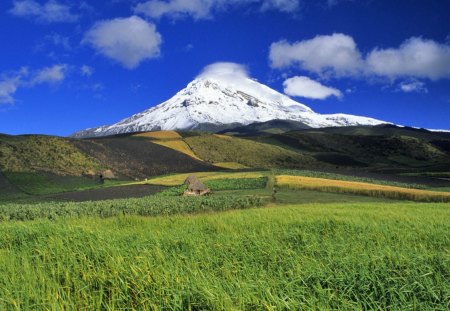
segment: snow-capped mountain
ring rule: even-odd
[[[290,120],[300,122],[312,128],[360,125],[376,125],[388,122],[365,117],[342,114],[320,114],[315,112],[308,107],[258,82],[243,75],[225,75],[213,73],[202,74],[193,81],[184,89],[167,101],[154,107],[125,119],[115,124],[85,130],[75,133],[72,137],[89,137],[104,136],[125,133],[160,130],[205,130],[212,131],[259,122],[274,120]]]

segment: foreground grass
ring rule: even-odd
[[[393,186],[380,185],[360,182],[347,181],[298,176],[291,176],[281,175],[275,177],[277,186],[292,189],[302,189],[329,192],[355,194],[394,199],[430,202],[450,202],[450,193],[397,187]]]
[[[348,204],[294,205],[274,208],[227,212],[218,214],[148,218],[132,216],[108,218],[64,219],[56,221],[11,222],[0,225],[0,310],[34,309],[103,310],[121,309],[170,310],[208,309],[223,310],[344,309],[447,310],[449,306],[450,288],[450,211],[450,204],[398,203],[384,207],[373,203]]]

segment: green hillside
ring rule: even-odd
[[[318,162],[311,156],[291,151],[281,147],[261,143],[245,139],[222,135],[204,134],[196,136],[186,137],[185,140],[195,154],[205,161],[210,163],[221,162],[236,162],[250,167],[259,168],[309,168],[318,166]]]
[[[25,136],[12,136],[0,135],[0,170],[6,172],[43,172],[56,173],[62,175],[70,175],[79,176],[89,171],[96,171],[104,168],[98,161],[82,152],[74,146],[71,140],[58,137],[33,135]]]

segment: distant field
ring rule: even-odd
[[[158,177],[152,178],[144,183],[159,185],[170,186],[174,186],[181,185],[184,181],[189,175],[194,175],[198,177],[201,181],[205,181],[230,178],[234,179],[247,178],[258,178],[267,176],[271,173],[267,171],[252,171],[248,172],[204,172],[188,173],[169,175]]]
[[[167,147],[187,155],[195,159],[202,161],[202,159],[201,159],[195,155],[189,146],[182,140],[170,140],[166,141],[154,141],[154,143]]]
[[[163,140],[172,139],[180,139],[182,138],[180,134],[179,134],[175,131],[155,131],[153,132],[149,132],[141,133],[133,135],[133,136],[140,137],[146,137],[150,138]]]
[[[403,199],[416,201],[435,202],[450,202],[450,193],[397,187],[359,182],[338,180],[298,176],[292,176],[283,175],[275,177],[277,186],[292,189],[303,189],[327,192],[332,192],[356,194],[397,199]]]
[[[245,169],[249,168],[249,167],[236,162],[217,162],[213,163],[214,166],[229,169]]]
[[[104,219],[98,217],[24,222],[3,222],[0,227],[0,310],[54,309],[77,310],[95,309],[100,310],[126,309],[157,310],[422,310],[448,310],[450,293],[450,239],[450,204],[395,203],[384,206],[376,203],[286,205],[278,207],[192,216],[151,217],[121,216]]]

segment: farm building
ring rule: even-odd
[[[210,189],[209,189],[194,175],[190,175],[185,179],[184,184],[187,185],[187,189],[184,193],[184,195],[198,196],[205,195],[210,193]]]

